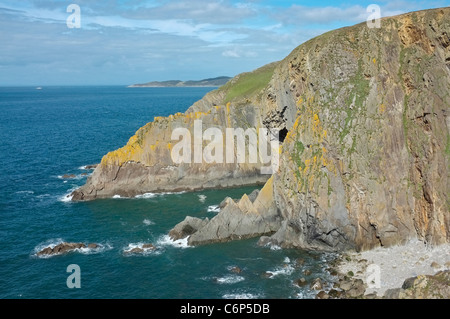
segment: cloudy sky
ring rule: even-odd
[[[366,11],[368,4],[376,4],[380,6],[382,16],[390,16],[406,12],[450,5],[449,0],[423,1],[358,1],[350,0],[342,1],[208,0],[176,0],[172,1],[156,0],[143,1],[133,0],[67,0],[62,1],[32,0],[0,0],[0,86],[33,85],[124,85],[159,80],[196,80],[224,75],[233,76],[283,58],[298,45],[313,37],[333,29],[366,21],[370,13]],[[69,28],[67,20],[74,11],[67,12],[70,4],[77,4],[80,9],[80,28]]]

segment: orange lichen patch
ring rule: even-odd
[[[109,153],[102,158],[101,165],[105,166],[106,165],[121,165],[126,162],[131,161],[139,161],[139,160],[143,153],[143,149],[138,142],[138,138],[137,135],[133,135],[128,141],[127,145],[115,151]]]
[[[382,114],[385,112],[386,108],[387,107],[383,104],[382,103],[379,107],[379,113]]]
[[[376,64],[376,58],[373,58],[373,63]]]

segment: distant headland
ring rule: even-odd
[[[210,78],[196,81],[194,80],[183,81],[179,80],[159,81],[154,81],[146,83],[140,84],[134,84],[127,87],[138,87],[218,87],[223,85],[227,83],[231,78],[226,76],[219,76],[221,77]]]

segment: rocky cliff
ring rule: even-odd
[[[450,242],[449,190],[450,122],[450,7],[410,13],[381,20],[381,28],[369,29],[365,23],[328,32],[301,45],[283,60],[235,77],[224,86],[208,94],[185,112],[164,118],[157,118],[139,130],[123,148],[107,154],[83,187],[73,193],[73,200],[86,200],[116,195],[132,196],[140,193],[222,187],[265,182],[271,176],[259,174],[263,163],[235,163],[213,164],[209,163],[174,164],[171,158],[172,143],[171,134],[176,127],[184,127],[194,134],[196,118],[202,120],[203,128],[216,127],[224,131],[228,127],[280,130],[280,167],[269,181],[274,192],[268,197],[277,209],[282,224],[274,235],[263,239],[284,246],[329,250],[368,249],[381,245],[389,246],[416,237],[431,243]]]

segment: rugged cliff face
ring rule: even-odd
[[[271,82],[283,87],[277,90],[286,100],[295,101],[296,118],[283,145],[280,171],[274,176],[275,200],[285,221],[273,240],[283,245],[336,250],[351,248],[367,249],[380,245],[392,245],[416,236],[428,242],[441,243],[449,241],[449,175],[450,38],[450,8],[412,13],[382,20],[380,29],[370,29],[364,24],[327,33],[300,46],[279,65]]]
[[[432,243],[450,242],[449,184],[450,128],[450,8],[423,11],[382,19],[380,29],[369,29],[365,23],[329,32],[300,45],[284,60],[236,77],[219,89],[208,94],[183,114],[156,119],[139,130],[123,148],[106,155],[85,186],[74,192],[74,200],[86,200],[118,194],[128,196],[146,192],[219,187],[265,182],[270,176],[260,174],[261,163],[209,164],[173,164],[170,155],[173,144],[171,133],[175,127],[184,127],[194,132],[194,119],[202,119],[204,128],[217,127],[224,131],[228,127],[277,129],[281,131],[280,167],[270,181],[273,190],[272,199],[282,220],[279,230],[264,242],[271,241],[280,245],[324,250],[367,249],[381,245],[392,245],[416,237]]]

